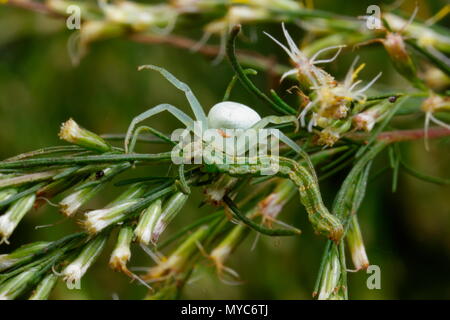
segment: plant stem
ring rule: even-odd
[[[146,162],[163,161],[169,161],[171,158],[171,152],[164,152],[166,153],[152,154],[116,154],[88,156],[83,156],[68,158],[59,158],[61,157],[48,158],[28,159],[17,161],[6,161],[0,162],[0,169],[25,168],[36,167],[40,166],[63,165],[91,164],[96,163],[111,163],[131,161],[142,161]]]

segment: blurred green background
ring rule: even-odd
[[[132,117],[150,107],[165,102],[189,111],[185,97],[157,73],[136,71],[139,65],[151,63],[165,68],[190,85],[206,110],[220,100],[233,73],[226,60],[215,66],[201,55],[163,45],[142,45],[118,38],[93,44],[87,56],[75,67],[71,64],[67,51],[67,44],[71,31],[67,30],[63,21],[1,5],[0,10],[0,158],[51,145],[61,144],[57,136],[60,124],[71,117],[87,128],[99,133],[121,133],[125,131]],[[371,183],[359,215],[370,263],[380,266],[382,273],[381,290],[369,290],[366,286],[367,273],[349,273],[349,294],[352,299],[415,299],[450,298],[450,187],[428,184],[401,173],[398,191],[391,194],[391,174],[387,173]],[[255,249],[250,250],[256,234],[251,234],[231,258],[228,265],[238,271],[245,283],[239,286],[228,286],[219,281],[211,265],[204,263],[184,290],[182,298],[310,299],[325,241],[313,233],[296,196],[280,217],[305,231],[299,239],[273,239],[261,237]],[[126,276],[111,271],[107,265],[110,250],[106,251],[83,279],[81,290],[69,290],[60,282],[50,298],[57,299],[111,299],[114,293],[121,299],[141,299],[147,290],[136,283],[131,284]],[[79,228],[72,220],[48,228],[35,230],[35,226],[56,222],[62,219],[55,207],[47,206],[28,214],[11,239],[11,246],[0,245],[0,253],[8,252],[22,244],[38,240],[54,240]],[[422,140],[401,147],[409,163],[420,170],[436,176],[449,177],[450,162],[449,141],[444,139],[431,144],[431,151],[426,153]],[[367,66],[360,78],[369,80],[381,69],[384,73],[378,89],[406,88],[404,81],[393,71],[385,53],[380,47],[361,48],[358,53]],[[263,29],[280,37],[280,25],[262,25],[253,31],[259,36],[256,42],[239,42],[239,46],[277,57],[279,62],[288,63],[282,51],[262,34]],[[378,1],[331,1],[313,1],[316,8],[356,16],[365,14],[366,7]],[[197,208],[201,200],[201,189],[197,191],[167,233],[213,210],[209,207]],[[238,85],[233,92],[232,99],[251,106],[262,115],[268,115],[270,111]],[[328,69],[340,79],[357,53],[348,50]],[[343,174],[320,184],[326,201],[330,204],[343,178]],[[155,128],[168,133],[181,125],[170,116],[163,114],[151,122]],[[419,16],[424,18],[438,11],[447,1],[419,1],[421,8]],[[130,266],[150,266],[152,262],[136,245]],[[118,192],[111,187],[90,203],[88,208],[98,208]],[[265,91],[274,85],[261,71],[254,82]],[[295,101],[284,91],[294,83],[286,83],[278,90],[288,101]],[[141,152],[160,152],[162,147],[142,145]],[[302,35],[300,28],[290,24],[289,29],[296,38]],[[415,1],[406,1],[405,8],[411,13]],[[140,173],[147,175],[162,168],[147,168]],[[188,35],[198,39],[201,33],[194,29]],[[377,167],[382,167],[387,159],[378,159]],[[416,118],[417,127],[422,125],[423,118]]]

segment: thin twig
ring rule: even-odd
[[[423,139],[425,133],[423,129],[413,129],[411,130],[400,130],[388,131],[380,133],[377,138],[378,141],[398,142],[405,141],[412,141],[416,140]],[[438,127],[433,127],[428,130],[428,139],[435,139],[450,136],[450,130],[446,128]],[[362,141],[367,140],[369,136],[364,133],[352,133],[345,136],[352,140],[358,141]]]

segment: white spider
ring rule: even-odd
[[[200,103],[187,85],[176,78],[170,73],[164,69],[153,65],[143,65],[138,70],[147,69],[151,69],[159,72],[171,83],[177,88],[184,92],[187,99],[194,114],[196,121],[179,109],[169,104],[161,104],[150,109],[144,112],[133,119],[128,129],[125,140],[125,151],[129,153],[128,145],[133,134],[135,126],[139,123],[161,112],[166,111],[170,113],[183,123],[189,132],[195,132],[196,122],[199,122],[204,132],[209,129],[217,129],[217,131],[222,137],[227,138],[222,129],[253,129],[257,130],[266,127],[269,123],[278,124],[293,122],[297,126],[297,120],[295,116],[270,116],[262,118],[251,108],[240,103],[229,101],[220,102],[212,107],[207,117]],[[277,138],[300,154],[304,153],[297,144],[277,129]],[[239,150],[237,154],[244,154],[251,145],[244,143],[243,150]],[[207,143],[201,136],[203,143]]]

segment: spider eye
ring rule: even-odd
[[[208,117],[208,124],[209,128],[240,129],[246,129],[250,128],[260,120],[262,120],[258,113],[249,107],[245,105],[236,102],[227,101],[221,102],[213,106],[209,112]]]

